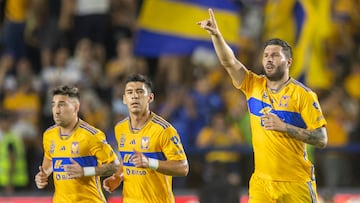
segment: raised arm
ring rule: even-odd
[[[217,25],[216,21],[215,16],[212,9],[210,7],[209,12],[210,18],[196,23],[202,28],[206,30],[210,35],[217,55],[222,65],[226,70],[235,84],[238,86],[241,85],[242,81],[244,80],[245,74],[247,70],[245,66],[236,58],[233,51],[230,47],[226,42],[221,33]]]

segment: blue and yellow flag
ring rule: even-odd
[[[239,8],[237,3],[232,0],[148,0],[144,0],[138,19],[138,29],[135,40],[135,54],[148,57],[157,57],[161,55],[184,55],[191,54],[195,48],[200,46],[213,48],[210,39],[209,34],[198,26],[196,22],[204,19],[209,18],[208,8],[213,8],[215,13],[216,19],[219,27],[226,41],[235,49],[238,42],[240,22],[239,15]]]
[[[311,88],[320,89],[328,89],[332,83],[332,76],[326,65],[326,57],[325,42],[331,31],[331,1],[297,0],[268,0],[264,10],[264,40],[267,40],[271,38],[279,38],[288,42],[293,48],[293,64],[290,68],[290,75],[296,79],[304,83]]]
[[[325,43],[330,35],[332,27],[331,20],[331,1],[298,0],[304,13],[302,26],[299,35],[294,51],[294,56],[293,65],[290,69],[291,75],[295,78],[303,78],[305,84],[311,88],[320,89],[326,89],[330,88],[333,82],[333,77],[326,64],[326,50]]]

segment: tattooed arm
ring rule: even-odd
[[[327,144],[327,132],[325,127],[322,127],[312,130],[303,129],[298,127],[293,126],[289,124],[286,124],[286,130],[285,130],[290,136],[294,138],[302,141],[308,144],[314,145],[315,146],[319,148],[325,148]]]
[[[261,118],[263,122],[265,130],[274,130],[288,133],[288,135],[295,139],[305,142],[305,143],[313,145],[319,148],[323,148],[326,147],[327,143],[327,132],[325,127],[321,127],[313,130],[309,130],[297,127],[290,124],[288,124],[281,120],[277,115],[271,113],[265,115]]]
[[[120,163],[117,159],[113,162],[96,166],[97,167],[81,167],[79,163],[72,159],[70,159],[71,163],[71,164],[64,166],[64,171],[68,173],[67,174],[69,178],[77,178],[85,176],[110,176],[117,171],[118,166],[119,168]]]
[[[110,176],[114,174],[117,170],[117,168],[118,168],[120,164],[118,160],[115,160],[117,161],[111,163],[100,165],[95,168],[96,174],[96,175],[103,176]]]

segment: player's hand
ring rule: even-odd
[[[263,127],[267,130],[284,131],[286,131],[286,123],[275,114],[271,113],[267,114],[266,114],[261,117],[262,123],[263,123]]]
[[[208,10],[210,18],[208,19],[197,22],[197,25],[200,25],[200,27],[206,30],[209,34],[214,35],[218,35],[220,32],[217,26],[216,20],[212,9],[210,7]]]
[[[48,183],[48,176],[42,167],[43,166],[39,166],[39,171],[35,176],[35,182],[38,189],[42,189],[46,187]]]
[[[84,171],[82,167],[81,167],[79,163],[78,164],[75,160],[74,161],[71,157],[70,160],[72,164],[69,164],[64,166],[64,170],[67,174],[68,178],[72,179],[76,178],[80,178],[80,177],[84,176]]]
[[[105,190],[106,191],[110,193],[114,191],[117,187],[118,188],[123,180],[123,173],[122,173],[119,175],[113,174],[112,176],[108,177],[107,178],[103,180],[103,187]]]
[[[144,168],[148,168],[149,166],[149,162],[148,157],[146,157],[143,153],[139,152],[134,149],[134,154],[131,156],[130,161],[132,163],[136,166],[134,167]]]

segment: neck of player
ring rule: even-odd
[[[80,120],[78,117],[72,121],[69,125],[65,127],[63,125],[61,128],[61,134],[64,135],[70,135],[74,130],[77,126]]]
[[[130,116],[130,120],[131,128],[135,130],[138,130],[145,126],[148,120],[150,119],[151,115],[151,111],[147,111],[141,114],[134,114]]]
[[[291,79],[288,75],[287,77],[283,77],[282,79],[277,81],[273,81],[267,80],[267,86],[271,92],[277,92],[281,90],[289,81]]]

